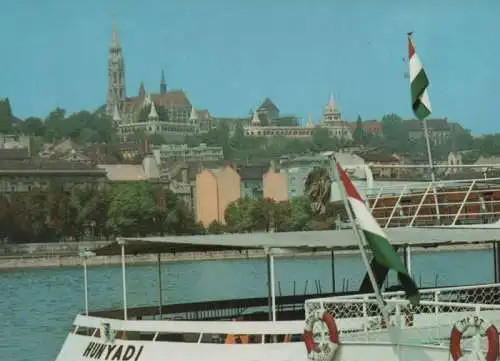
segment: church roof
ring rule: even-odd
[[[173,90],[163,94],[159,93],[155,93],[149,94],[152,101],[157,105],[168,109],[177,108],[190,108],[191,104],[183,90]],[[125,104],[126,111],[130,111],[142,107],[144,101],[144,97],[137,96],[128,98]]]
[[[264,110],[264,109],[268,110],[272,110],[279,111],[279,108],[272,102],[270,98],[266,97],[265,99],[258,109],[259,110]]]

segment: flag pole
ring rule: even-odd
[[[359,231],[356,223],[345,192],[345,188],[338,173],[337,166],[337,161],[334,155],[331,155],[331,161],[333,170],[334,180],[338,184],[340,196],[341,197],[354,233],[358,241],[358,243],[363,262],[367,270],[368,275],[374,291],[377,302],[383,318],[388,328],[390,326],[389,319],[389,315],[382,294],[378,285],[369,261],[365,251],[365,245],[367,243],[363,233]]]
[[[438,223],[440,223],[440,218],[439,205],[436,186],[436,180],[435,169],[432,156],[431,146],[428,127],[426,116],[419,116],[416,111],[415,113],[422,122],[427,153],[431,176],[431,180],[433,185],[433,191],[435,207],[436,211],[436,215]],[[409,45],[415,53],[415,49],[413,43],[413,32],[409,32],[407,33]],[[409,65],[410,83],[410,87],[412,81],[411,74],[412,74],[410,62],[411,54],[409,54],[408,59]],[[430,108],[428,114],[430,114]],[[418,96],[421,97],[422,95]]]

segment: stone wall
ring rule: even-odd
[[[0,256],[14,256],[37,255],[72,255],[77,256],[80,249],[90,248],[91,249],[105,245],[109,243],[109,241],[101,241],[97,242],[65,242],[43,243],[6,244],[0,244]]]

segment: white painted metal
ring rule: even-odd
[[[392,219],[400,204],[402,198],[405,194],[407,190],[407,187],[405,186],[404,185],[403,189],[400,194],[395,205],[392,210],[388,219],[384,227],[384,228],[388,228]]]
[[[88,294],[88,290],[87,267],[87,263],[85,255],[83,258],[83,263],[84,283],[84,294],[85,310],[85,314],[88,315],[89,311]]]
[[[425,201],[427,195],[429,191],[433,185],[433,182],[430,182],[428,186],[423,195],[415,212],[415,213],[411,219],[409,226],[412,227],[419,212],[421,208]]]
[[[306,349],[302,342],[276,343],[223,344],[210,342],[208,337],[203,336],[231,334],[264,335],[302,334],[305,321],[265,321],[261,322],[219,321],[122,320],[79,315],[75,319],[74,324],[76,331],[69,334],[56,360],[63,361],[105,359],[108,352],[118,360],[122,360],[126,349],[136,352],[131,361],[157,361],[164,360],[165,355],[174,355],[177,361],[196,361],[200,358],[217,361],[241,360],[246,361],[284,360],[291,361],[303,361],[307,359]],[[390,330],[381,329],[380,321],[373,313],[374,295],[357,295],[353,297],[320,298],[306,301],[306,313],[316,307],[322,307],[327,311],[337,307],[338,312],[335,316],[340,335],[341,343],[336,360],[362,360],[385,361],[408,360],[449,361],[449,334],[454,323],[462,318],[476,315],[490,321],[497,326],[500,324],[500,306],[470,302],[452,302],[457,296],[468,294],[475,289],[484,288],[499,289],[500,284],[465,287],[454,287],[422,291],[422,301],[418,312],[414,314],[414,322],[411,326],[405,323],[404,316],[408,301],[396,298],[401,292],[385,293],[384,298],[393,311],[390,317]],[[152,335],[148,341],[116,339],[107,343],[94,332],[92,336],[77,333],[78,328],[91,329],[100,329],[103,323],[108,323],[112,331],[125,331],[129,334],[140,333]],[[195,342],[185,342],[161,341],[158,337],[159,333],[196,334]],[[465,357],[474,355],[483,356],[484,344],[463,344]],[[102,357],[84,355],[92,341],[104,349]],[[359,316],[351,312],[350,317],[342,317],[340,310],[359,310]],[[122,347],[121,357],[116,353]]]
[[[453,220],[452,225],[455,225],[468,199],[470,195],[472,190],[474,187],[476,183],[476,180],[473,180],[470,185],[467,191],[461,204],[460,205],[458,210]]]
[[[412,265],[411,250],[411,246],[406,246],[406,264],[407,270],[409,275],[412,275]]]
[[[123,301],[123,306],[124,320],[128,320],[127,309],[127,295],[126,274],[126,268],[125,247],[125,241],[120,241],[121,249],[121,257],[122,275],[122,279]]]
[[[276,304],[275,283],[275,272],[274,255],[271,253],[269,257],[270,265],[270,271],[271,293],[272,313],[272,321],[276,323]]]

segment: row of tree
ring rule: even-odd
[[[175,194],[161,186],[145,182],[130,182],[132,183],[109,185],[104,187],[88,186],[75,186],[71,188],[55,185],[47,189],[37,189],[24,193],[14,193],[0,197],[0,237],[15,243],[24,242],[49,242],[73,239],[79,240],[86,235],[96,237],[107,237],[118,234],[127,236],[157,234],[195,234],[205,232],[204,228],[196,223],[193,213]]]
[[[302,154],[334,149],[351,145],[357,145],[369,147],[378,147],[383,152],[389,154],[411,153],[415,155],[426,155],[425,140],[410,140],[408,123],[396,114],[387,114],[381,120],[382,134],[374,135],[364,131],[362,119],[358,117],[357,124],[353,134],[353,140],[333,138],[325,128],[316,128],[311,139],[289,139],[277,136],[272,138],[256,137],[245,137],[242,123],[237,124],[233,130],[228,122],[220,121],[208,133],[167,141],[196,145],[203,143],[222,146],[226,160],[246,160],[276,157],[286,154]],[[111,120],[105,113],[103,108],[94,112],[84,111],[69,114],[63,109],[57,108],[50,112],[45,118],[31,117],[21,121],[14,117],[8,99],[0,101],[0,133],[15,133],[32,136],[40,140],[36,144],[46,141],[50,142],[70,138],[80,144],[98,143],[117,144],[118,139]],[[480,155],[500,155],[500,133],[474,139],[469,132],[458,126],[452,126],[450,136],[443,142],[433,146],[433,152],[436,159],[444,158],[453,150],[469,150],[472,160]],[[167,139],[158,135],[148,136],[150,144],[164,143]],[[140,133],[133,135],[131,140],[144,140],[145,135]],[[158,114],[166,114],[165,110],[159,107]]]
[[[64,240],[80,240],[86,237],[106,238],[115,235],[130,236],[203,234],[208,233],[268,231],[296,231],[333,228],[338,217],[342,212],[342,208],[329,203],[331,182],[327,172],[323,169],[314,169],[307,179],[305,196],[282,202],[276,202],[270,199],[240,199],[230,204],[225,211],[225,225],[215,221],[206,228],[196,222],[193,212],[180,198],[162,185],[143,181],[101,186],[73,186],[53,185],[46,189],[34,189],[29,192],[4,195],[0,196],[0,237],[14,243],[33,242],[54,242]]]

